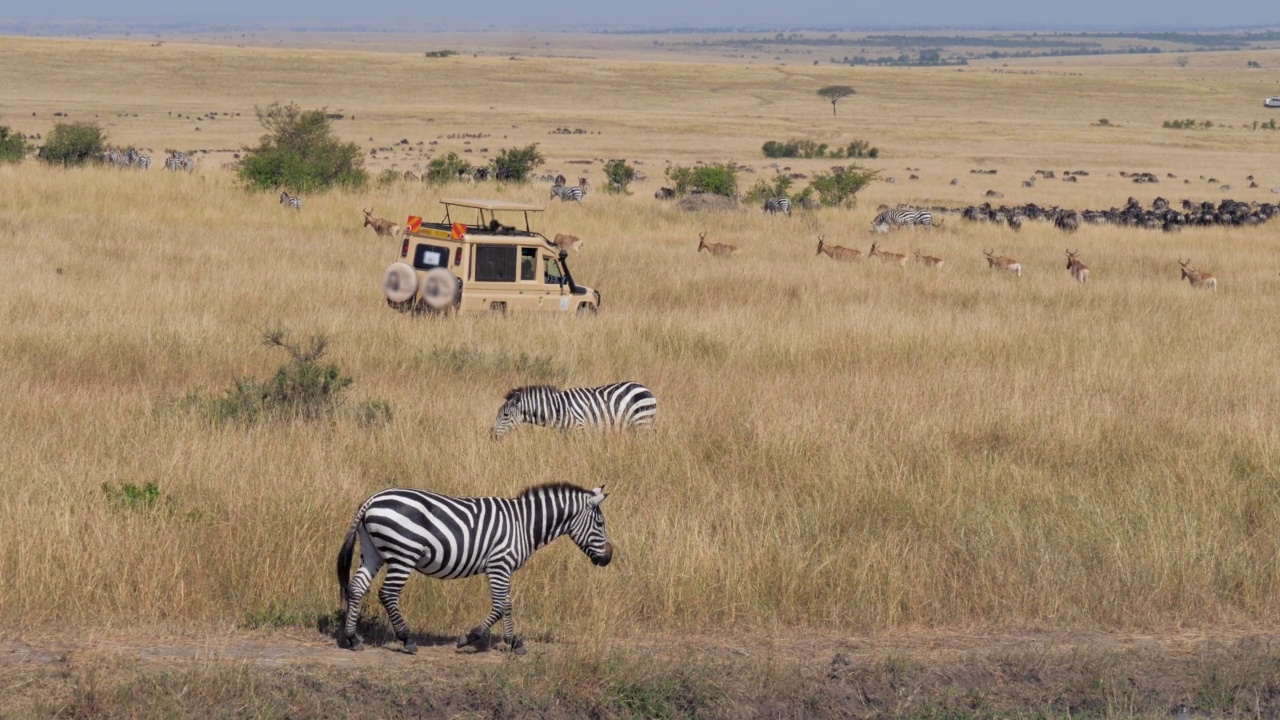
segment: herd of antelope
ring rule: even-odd
[[[878,242],[873,242],[866,255],[859,249],[826,243],[824,236],[819,235],[816,256],[826,255],[833,260],[844,262],[856,262],[866,258],[875,258],[888,264],[904,267],[910,259],[925,267],[940,268],[945,264],[942,258],[915,252],[910,256],[880,249]],[[1217,290],[1217,280],[1213,274],[1197,270],[1190,266],[1190,261],[1178,260],[1181,267],[1181,278],[1188,280],[1192,287]],[[990,269],[998,270],[1020,277],[1022,272],[1022,264],[1012,257],[997,255],[993,249],[982,251]],[[1079,251],[1066,249],[1066,267],[1071,277],[1081,285],[1087,285],[1091,276],[1090,268],[1079,259]],[[706,232],[699,234],[698,252],[706,250],[715,257],[728,258],[741,251],[736,245],[705,242]]]

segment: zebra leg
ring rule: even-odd
[[[457,640],[457,647],[461,648],[470,645],[476,645],[480,649],[488,649],[489,641],[489,632],[492,627],[500,618],[504,617],[504,607],[509,614],[509,597],[510,570],[490,570],[488,574],[491,599],[491,611],[482,623]],[[483,641],[483,647],[478,645],[479,641]]]
[[[361,566],[349,582],[347,590],[347,602],[343,634],[339,641],[340,648],[344,645],[354,651],[363,650],[363,643],[357,632],[357,625],[362,601],[370,586],[373,578],[381,568],[383,561],[379,554],[364,541],[366,534],[362,526],[360,532],[361,554]]]
[[[379,598],[386,611],[397,637],[401,641],[406,652],[412,654],[417,652],[417,644],[409,637],[409,628],[399,608],[399,598],[405,584],[412,570],[410,566],[397,562],[393,562],[388,565],[388,570],[379,593]]]

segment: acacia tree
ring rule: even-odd
[[[817,94],[825,98],[831,102],[833,109],[833,116],[836,115],[836,105],[838,101],[852,95],[856,94],[856,90],[850,86],[836,85],[824,87],[818,90]]]

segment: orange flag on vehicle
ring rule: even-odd
[[[455,239],[461,239],[466,232],[466,227],[465,223],[452,223],[452,233],[451,237]]]
[[[418,216],[409,216],[407,222],[407,227],[409,231],[415,232],[420,229],[422,222],[422,218]]]

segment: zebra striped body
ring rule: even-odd
[[[886,232],[892,227],[921,225],[919,226],[930,227],[934,224],[932,213],[926,210],[908,209],[900,210],[885,210],[876,216],[872,224],[872,230],[876,232]]]
[[[593,427],[621,429],[653,425],[656,418],[656,399],[651,391],[632,380],[593,388],[574,388],[562,390],[549,386],[532,386],[517,388],[509,392],[492,429],[492,436],[497,440],[523,422],[558,429],[563,431]]]
[[[146,154],[142,154],[137,157],[136,165],[139,169],[146,170],[150,169],[152,162],[150,155]]]
[[[605,497],[603,487],[588,490],[565,483],[527,488],[515,498],[479,497],[454,497],[413,489],[388,489],[372,495],[360,507],[346,535],[337,559],[337,576],[343,598],[345,619],[339,645],[362,650],[356,631],[362,600],[376,574],[385,563],[387,570],[379,596],[396,633],[408,652],[417,650],[399,608],[399,595],[413,570],[435,578],[450,579],[487,574],[492,608],[483,622],[458,640],[458,648],[487,639],[490,627],[501,617],[504,622],[504,639],[514,652],[523,654],[523,644],[515,637],[509,596],[511,575],[538,549],[566,533],[598,567],[609,564],[614,549],[608,539],[600,506]],[[357,538],[360,545],[360,566],[354,576],[349,575]]]
[[[176,171],[194,172],[196,165],[195,159],[187,153],[180,151],[172,151],[165,162],[165,170]]]
[[[280,203],[283,205],[300,211],[302,206],[302,200],[300,197],[291,195],[285,191],[282,191],[280,197]]]
[[[763,208],[764,212],[771,214],[782,212],[789,216],[791,215],[791,201],[785,197],[773,197],[766,200]]]
[[[584,189],[580,186],[576,186],[554,185],[551,189],[550,194],[550,199],[558,199],[562,201],[573,201],[580,202],[584,196]]]

